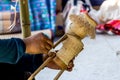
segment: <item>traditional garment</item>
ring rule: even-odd
[[[11,39],[6,39],[0,40],[0,62],[14,64],[18,62],[21,57],[25,54],[25,45],[21,39],[13,38]]]
[[[28,80],[23,78],[25,78],[24,74],[25,76],[25,72],[31,72],[31,73],[35,71],[42,63],[43,62],[42,57],[42,55],[41,54],[35,55],[30,55],[25,53],[25,46],[24,42],[20,39],[16,38],[13,38],[9,39],[4,39],[0,40],[0,68],[1,78],[5,80],[9,80],[7,79],[14,80]]]

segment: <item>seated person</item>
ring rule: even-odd
[[[43,54],[47,54],[50,49],[51,49],[53,45],[52,41],[43,34],[42,33],[38,33],[38,34],[33,35],[29,37],[22,39],[17,38],[5,39],[1,39],[0,42],[0,65],[1,79],[8,80],[8,79],[13,80],[27,80],[27,79],[30,75],[26,77],[25,74],[25,72],[29,72],[33,73],[43,62],[43,58],[44,58]],[[55,64],[52,62],[48,64],[48,67],[54,69],[59,69],[59,67]],[[74,65],[70,63],[70,65],[68,67],[68,71],[71,71],[73,66]]]

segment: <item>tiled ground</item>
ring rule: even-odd
[[[84,48],[84,50],[80,52],[80,54],[76,57],[74,62],[75,66],[72,72],[69,72],[65,71],[61,77],[60,76],[59,80],[120,80],[120,59],[119,55],[116,55],[116,53],[119,49],[120,51],[120,36],[112,36],[104,34],[97,34],[96,37],[97,38],[93,40],[88,37],[87,36],[84,40],[83,38]],[[40,73],[35,76],[36,80],[53,80],[55,76],[58,72],[57,70],[53,70],[46,68],[40,72]],[[60,45],[56,48],[59,49],[61,45]]]

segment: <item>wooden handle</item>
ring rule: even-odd
[[[54,44],[53,48],[54,48],[61,42],[67,38],[67,35],[65,34]]]
[[[27,79],[29,80],[33,80],[33,79],[36,75],[37,74],[47,65],[50,61],[54,58],[55,54],[53,54],[49,57],[48,57],[42,65]]]
[[[58,79],[62,74],[65,70],[61,70],[56,76],[54,79],[54,80],[58,80]]]

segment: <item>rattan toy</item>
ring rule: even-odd
[[[82,38],[83,40],[86,36],[90,36],[92,40],[93,39],[95,38],[95,28],[97,24],[96,23],[87,13],[83,13],[79,15],[74,15],[74,14],[69,16],[71,21],[71,23],[69,27],[69,30],[55,43],[53,49],[60,43],[62,42],[63,45],[56,54],[50,54],[49,56],[41,66],[30,76],[28,80],[32,80],[38,72],[40,72],[52,59],[61,69],[61,70],[54,79],[54,80],[58,80],[58,79],[67,67],[69,63],[73,58],[74,60],[76,56],[83,50],[84,44],[82,42]]]

